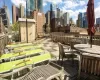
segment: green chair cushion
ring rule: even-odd
[[[13,53],[5,54],[1,55],[0,59],[5,59],[13,57],[15,57],[25,54],[25,55],[29,55],[42,52],[44,51],[41,49],[35,49],[36,50],[23,51],[25,52],[17,53]]]
[[[18,44],[14,43],[16,44],[7,45],[6,47],[19,47],[23,46],[32,45],[32,43],[22,43]]]
[[[19,68],[30,64],[34,64],[47,60],[51,59],[51,55],[48,53],[44,54],[42,54],[38,56],[36,56],[29,58],[18,60],[9,62],[3,63],[0,64],[0,73],[6,72],[16,68]]]

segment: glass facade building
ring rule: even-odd
[[[86,28],[88,27],[87,15],[85,11],[83,21],[83,27]]]
[[[36,10],[35,9],[35,0],[30,0],[30,11]]]
[[[79,13],[78,17],[78,21],[79,25],[78,26],[82,28],[87,28],[88,26],[87,16],[86,12],[84,13]]]
[[[100,25],[100,18],[96,18],[96,24],[99,25]]]
[[[26,4],[27,3],[26,9],[27,11],[27,16],[30,16],[32,11],[37,10],[41,12],[43,12],[43,0],[27,0]]]
[[[37,7],[40,12],[43,12],[43,0],[37,0]]]
[[[83,20],[84,14],[83,13],[79,13],[79,17],[80,25],[79,25],[82,29],[83,27]]]
[[[26,0],[26,16],[30,16],[30,0]]]

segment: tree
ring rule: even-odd
[[[19,24],[20,23],[16,22],[12,25],[12,31],[19,31]]]

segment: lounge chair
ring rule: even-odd
[[[0,76],[2,77],[6,77],[13,74],[14,73],[16,73],[18,69],[26,67],[34,66],[36,64],[46,61],[51,59],[51,55],[48,53],[40,55],[33,57],[24,59],[13,61],[0,64]]]
[[[21,44],[16,43],[14,44],[8,45],[5,47],[10,48],[12,47],[13,48],[25,46],[32,45],[32,43],[19,43]]]
[[[14,50],[21,50],[25,51],[28,50],[37,49],[42,47],[42,44],[38,44],[40,45],[36,45],[32,46],[34,45],[28,46],[26,46],[14,48]]]
[[[34,67],[32,70],[25,75],[19,78],[14,79],[17,80],[53,80],[51,79],[63,80],[64,72],[64,71],[63,67],[60,66],[52,62],[49,62],[48,64]]]
[[[21,43],[21,42],[12,44],[10,45],[5,46],[8,48],[15,48],[19,47],[26,46],[34,45],[41,44],[41,41],[42,43],[44,39],[40,40],[38,40],[31,43]]]
[[[12,53],[0,55],[2,56],[0,58],[1,62],[7,62],[11,60],[15,60],[27,57],[29,57],[35,54],[39,53],[43,53],[44,51],[41,49],[34,49],[36,50],[32,50],[21,52]]]

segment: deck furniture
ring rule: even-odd
[[[32,43],[18,43],[20,44],[16,43],[14,44],[8,45],[5,47],[10,48],[12,47],[13,48],[25,46],[32,45]]]
[[[46,54],[39,55],[34,57],[22,59],[20,60],[13,61],[0,64],[0,77],[6,77],[12,74],[14,69],[14,71],[16,71],[18,71],[16,70],[27,66],[31,67],[30,66],[30,65],[33,66],[36,64],[46,61],[51,59],[51,55],[48,53],[44,53]]]
[[[4,54],[0,56],[0,60],[2,63],[5,62],[9,62],[10,60],[14,61],[13,60],[23,59],[21,58],[29,57],[33,55],[33,56],[38,53],[40,53],[40,54],[44,52],[42,49],[34,49],[36,50],[31,50],[22,52],[18,52],[6,54]]]
[[[77,56],[75,55],[74,54],[75,51],[73,51],[69,50],[69,46],[68,49],[66,47],[67,51],[65,52],[62,44],[60,43],[58,43],[59,49],[59,60],[62,59],[62,63],[61,63],[63,66],[63,59],[65,58],[69,58],[67,59],[71,58],[73,61],[74,56],[75,57]]]
[[[34,45],[28,46],[19,47],[12,49],[15,50],[23,50],[24,51],[36,49],[40,49],[42,46],[42,44],[37,44],[39,45],[36,45],[32,46]]]
[[[100,76],[100,46],[94,45],[93,44],[91,49],[89,44],[77,44],[73,46],[76,48],[77,51],[78,49],[80,57],[79,68],[79,77],[81,72],[82,71],[86,73]]]
[[[53,80],[51,79],[63,80],[64,73],[63,72],[63,68],[60,66],[54,63],[51,62],[46,65],[44,65],[38,66],[32,69],[32,70],[22,77],[18,79],[15,80]]]

